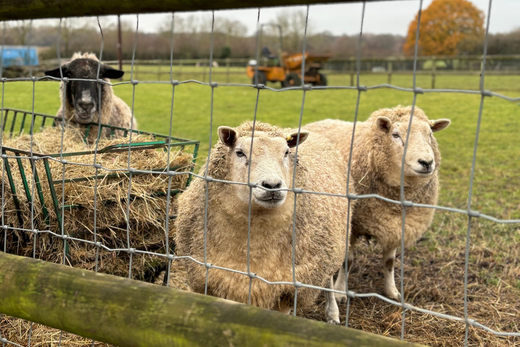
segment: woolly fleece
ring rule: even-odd
[[[352,183],[357,194],[377,194],[390,199],[400,201],[400,185],[388,184],[390,176],[400,176],[400,172],[391,172],[387,163],[391,149],[388,143],[390,137],[377,129],[376,120],[379,116],[384,116],[390,119],[393,124],[397,122],[407,128],[411,112],[411,107],[398,106],[392,109],[381,109],[375,112],[364,122],[358,122],[356,127],[351,169]],[[386,249],[400,247],[402,231],[402,205],[386,202],[380,199],[358,199],[353,213],[351,242],[353,245],[360,236],[372,237]],[[431,146],[433,150],[436,166],[433,174],[426,177],[405,177],[405,200],[417,203],[434,205],[437,203],[439,186],[438,173],[441,162],[441,157],[435,137],[432,136]],[[353,126],[351,122],[330,119],[310,124],[304,129],[328,135],[342,154],[346,163],[348,163]],[[421,237],[431,224],[435,210],[430,208],[408,207],[406,211],[405,230],[405,246],[410,247]],[[415,107],[413,118],[412,129],[420,122],[427,122],[431,124],[424,112],[419,108]]]
[[[306,194],[298,194],[296,205],[296,252],[295,257],[296,281],[323,287],[333,274],[339,270],[345,257],[348,202],[346,198]],[[247,272],[247,251],[248,205],[235,198],[230,184],[210,182],[208,196],[207,251],[207,262],[219,266]],[[254,211],[251,218],[250,271],[270,281],[293,281],[292,262],[292,244],[294,193],[289,192],[286,201],[281,207],[272,210],[266,209]],[[346,174],[341,156],[327,139],[317,134],[311,133],[306,141],[299,146],[295,187],[307,190],[322,192],[345,194],[346,184]],[[204,262],[204,215],[206,182],[196,177],[189,188],[180,196],[177,222],[177,256],[189,256]],[[248,276],[214,268],[210,268],[208,279],[208,294],[244,303],[248,302],[250,280]],[[293,285],[271,285],[253,278],[251,289],[251,304],[268,309],[277,309],[281,301],[293,303],[295,290]],[[216,179],[227,180],[231,177],[228,158],[234,151],[218,141],[213,149],[209,161],[208,175]],[[186,260],[189,283],[194,292],[204,293],[205,288],[206,268],[192,261]],[[279,128],[265,123],[256,123],[255,136],[285,137],[295,130]],[[319,291],[300,287],[298,291],[298,308],[308,307],[314,303]],[[235,128],[239,137],[251,137],[252,121]],[[292,148],[290,157],[293,164],[295,148]],[[199,174],[204,176],[204,166]],[[292,181],[286,184],[292,188]]]

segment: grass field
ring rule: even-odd
[[[472,225],[469,282],[470,304],[469,315],[479,322],[501,331],[520,332],[520,224],[497,224],[475,218]],[[478,147],[472,203],[472,209],[503,219],[520,219],[520,104],[493,98],[485,98]],[[405,255],[405,292],[407,301],[418,306],[463,317],[463,268],[467,216],[449,212],[437,212],[434,223],[423,239]],[[430,118],[450,118],[453,122],[448,129],[436,134],[442,154],[440,205],[466,209],[469,188],[470,171],[481,96],[456,93],[428,93],[417,97],[417,106],[423,109]],[[176,87],[173,111],[173,135],[201,141],[199,165],[203,163],[209,147],[211,87],[194,84],[184,84]],[[142,130],[168,134],[172,91],[172,86],[165,84],[138,84],[135,88],[135,115]],[[214,89],[213,106],[213,143],[216,138],[216,128],[221,125],[235,126],[254,117],[257,90],[250,87],[230,87],[220,86]],[[354,120],[357,90],[315,90],[307,92],[303,112],[303,124],[327,118]],[[460,346],[464,337],[464,325],[416,313],[407,315],[405,339],[437,346]],[[350,323],[353,327],[393,337],[400,337],[400,309],[371,299],[354,299],[352,303]],[[257,119],[284,127],[297,127],[302,105],[302,91],[273,92],[260,90]],[[382,274],[379,270],[379,252],[375,253],[376,246],[364,246],[353,271],[349,284],[353,290],[382,292]],[[378,108],[412,104],[414,94],[387,89],[377,89],[361,93],[358,120],[364,120]],[[34,111],[54,115],[59,106],[58,82],[37,82],[35,86]],[[32,106],[33,83],[28,82],[5,83],[4,107],[30,110]],[[520,97],[520,76],[487,76],[485,88],[513,97]],[[498,338],[480,329],[471,328],[470,346],[520,346],[520,338]],[[437,76],[437,88],[461,88],[478,90],[479,76]],[[131,85],[115,86],[115,93],[132,106],[133,89]],[[369,86],[386,82],[386,75],[361,75],[360,84]],[[411,87],[413,77],[395,75],[392,82],[395,86]],[[350,85],[350,76],[329,76],[329,85]],[[418,87],[430,88],[430,76],[418,76]],[[232,82],[249,83],[247,77],[233,75]],[[304,315],[321,319],[321,309]],[[226,75],[215,75],[214,82],[226,82]],[[148,76],[141,73],[138,80],[146,80]]]

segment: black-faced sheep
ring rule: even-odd
[[[292,257],[293,253],[293,217],[296,218],[295,259],[295,273],[296,281],[306,284],[331,287],[332,275],[339,270],[345,257],[348,201],[345,197],[335,197],[311,194],[298,194],[296,200],[296,216],[293,215],[295,194],[291,191],[268,191],[260,188],[277,189],[292,188],[295,150],[297,134],[294,130],[284,130],[265,123],[256,123],[252,154],[250,150],[252,138],[252,122],[247,122],[236,128],[219,127],[219,141],[212,151],[209,162],[208,175],[215,179],[247,183],[249,157],[251,162],[250,182],[257,186],[252,189],[250,247],[250,271],[271,282],[284,281],[293,283]],[[250,188],[246,185],[210,182],[208,191],[207,238],[207,262],[219,266],[247,272],[247,247],[249,200]],[[346,184],[346,173],[340,154],[323,136],[301,131],[296,173],[295,187],[312,191],[345,194]],[[204,242],[206,181],[196,178],[179,199],[176,240],[178,256],[190,256],[200,261],[204,261]],[[208,271],[208,294],[248,304],[250,277],[243,275],[213,268]],[[271,285],[253,278],[251,290],[251,304],[268,309],[274,309],[289,313],[293,307],[295,290],[293,285]],[[187,264],[189,285],[196,292],[205,293],[206,268],[189,260]],[[332,292],[326,292],[326,317],[328,322],[339,323],[339,311]],[[297,302],[298,307],[308,307],[313,304],[319,292],[303,287],[298,289]],[[200,174],[205,175],[202,167]]]
[[[352,153],[351,173],[352,183],[357,194],[376,194],[394,200],[400,201],[400,191],[402,160],[411,111],[411,107],[398,106],[392,109],[382,109],[375,112],[364,122],[357,122]],[[417,203],[435,205],[437,201],[439,185],[438,178],[441,156],[433,133],[445,129],[450,123],[449,119],[429,120],[422,110],[415,107],[404,168],[404,186],[405,200]],[[394,277],[394,266],[396,249],[401,246],[402,226],[402,206],[375,198],[357,200],[353,213],[351,243],[348,258],[350,267],[353,260],[353,248],[360,237],[365,236],[374,238],[383,248],[384,293],[388,298],[399,299],[400,294],[396,287]],[[348,163],[353,127],[353,123],[330,119],[307,125],[304,129],[329,136],[344,156],[345,164]],[[435,210],[430,208],[408,207],[406,211],[405,230],[405,247],[411,246],[421,237],[431,224]],[[344,268],[340,273],[336,285],[336,289],[345,290]]]
[[[131,110],[127,104],[114,94],[112,86],[104,83],[101,88],[101,112],[99,112],[100,99],[98,83],[90,81],[69,81],[66,85],[65,99],[63,89],[65,84],[61,81],[60,91],[61,106],[57,113],[58,117],[64,117],[69,125],[83,128],[92,123],[98,124],[101,117],[101,123],[118,127],[137,130],[136,118],[132,118]],[[74,79],[97,79],[99,61],[94,53],[75,53],[69,62],[61,66],[63,77]],[[98,76],[108,83],[111,78],[119,78],[123,76],[124,72],[110,67],[102,63]],[[88,142],[94,142],[98,135],[98,126],[91,126],[88,136]],[[49,76],[61,78],[60,68],[44,73]],[[111,130],[104,128],[101,137],[107,137],[111,134]],[[117,130],[112,135],[121,137],[125,131]]]

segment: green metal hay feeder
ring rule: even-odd
[[[34,177],[35,188],[42,211],[44,222],[48,226],[50,221],[49,208],[53,208],[57,217],[57,222],[61,232],[63,225],[62,209],[82,208],[82,205],[66,205],[62,206],[56,193],[56,185],[71,182],[87,181],[97,178],[101,180],[108,178],[131,174],[135,176],[147,174],[127,171],[119,173],[103,174],[86,177],[79,177],[54,180],[52,176],[49,161],[53,158],[63,158],[93,154],[93,151],[54,153],[37,153],[28,151],[15,148],[2,146],[1,153],[9,187],[20,225],[24,224],[22,215],[20,194],[25,193],[27,201],[31,206],[36,203],[31,193],[21,156],[25,155],[30,162]],[[56,121],[62,121],[61,117],[14,109],[4,109],[3,121],[1,125],[4,137],[10,138],[22,135],[26,130],[29,135],[40,130],[47,126],[55,127]],[[97,153],[108,153],[128,151],[130,146],[131,152],[152,149],[163,148],[166,152],[168,148],[175,148],[192,153],[194,164],[198,153],[199,141],[191,140],[136,130],[131,130],[133,133],[153,136],[154,141],[112,145],[98,150]],[[23,184],[23,193],[17,192],[13,176],[13,167],[19,171]],[[53,207],[48,206],[43,194],[42,177],[47,180]],[[103,134],[103,129],[109,129],[112,137],[116,130],[122,130],[126,138],[129,134],[129,130],[123,128],[101,124],[99,134]],[[98,123],[91,123],[86,126],[84,137],[85,143],[92,126],[98,127]],[[38,167],[34,162],[42,160],[44,173],[39,172]],[[153,196],[165,196],[167,192],[161,191],[156,191]],[[168,168],[154,168],[153,171],[160,172],[166,171]],[[181,191],[177,189],[170,192],[172,197]],[[169,167],[169,171],[175,171],[182,167]],[[190,165],[188,171],[192,172],[195,165]],[[191,182],[191,175],[189,175],[186,186]],[[176,216],[168,216],[172,219]]]

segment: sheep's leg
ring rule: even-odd
[[[346,291],[346,285],[345,266],[345,262],[343,262],[341,269],[340,269],[336,280],[334,285],[334,289],[340,291]],[[347,261],[348,263],[348,271],[350,272],[353,265],[354,259],[354,246],[357,240],[352,236],[351,240],[351,244],[348,251]],[[346,303],[347,299],[347,295],[335,293],[335,296],[339,303]]]
[[[389,249],[383,249],[383,262],[384,284],[384,293],[388,298],[396,300],[400,300],[401,295],[396,287],[395,283],[394,272],[394,266],[395,260],[396,248]]]
[[[327,323],[336,324],[340,325],[339,312],[339,308],[335,298],[334,293],[329,291],[325,291],[326,306],[325,309],[325,318],[326,316]],[[328,288],[334,288],[333,279],[332,275],[329,280],[329,283]]]
[[[343,262],[343,263],[340,270],[339,269],[338,275],[334,284],[334,289],[340,291],[346,291],[346,285],[345,266],[345,262]],[[340,304],[345,303],[347,298],[345,294],[334,293],[334,295],[336,299]],[[349,262],[350,265],[350,259],[348,262]]]

